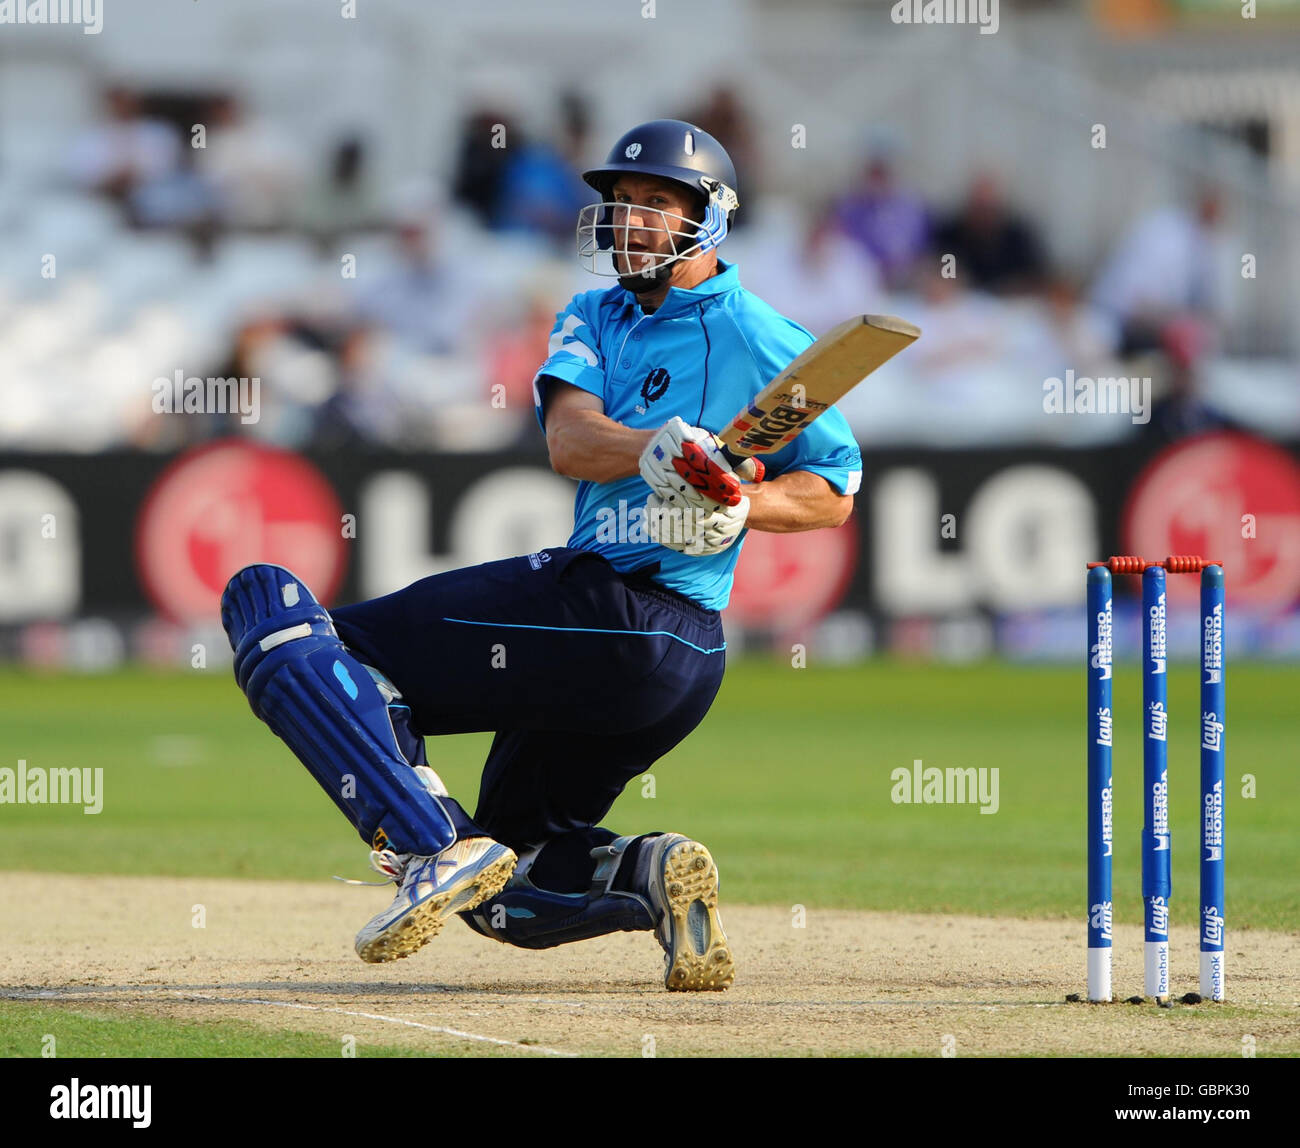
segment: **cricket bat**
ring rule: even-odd
[[[839,324],[803,352],[763,388],[747,407],[736,415],[718,435],[731,464],[739,470],[743,459],[780,450],[867,376],[920,337],[920,328],[894,316],[862,315]],[[751,470],[749,463],[741,473]]]

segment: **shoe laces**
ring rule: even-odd
[[[355,880],[334,875],[334,879],[349,885],[368,887],[382,887],[391,883],[400,885],[406,866],[406,860],[400,855],[391,850],[371,850],[369,862],[372,868],[384,876],[384,880],[376,882]]]

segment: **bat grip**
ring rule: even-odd
[[[746,482],[758,483],[764,481],[765,467],[761,460],[753,456],[738,455],[732,451],[724,444],[720,444],[721,452],[736,473]]]

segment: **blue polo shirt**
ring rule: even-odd
[[[692,289],[670,288],[661,307],[647,316],[633,294],[620,286],[578,294],[558,316],[550,341],[549,356],[534,377],[534,396],[539,422],[544,426],[542,405],[547,379],[559,379],[601,398],[606,416],[629,427],[655,430],[674,416],[718,433],[766,384],[814,341],[813,335],[740,286],[737,266],[718,260],[719,273]],[[576,496],[574,529],[567,545],[603,554],[621,573],[658,565],[654,580],[710,609],[723,609],[728,603],[734,571],[747,531],[725,552],[706,557],[690,557],[649,541],[645,533],[644,506],[651,491],[639,475],[608,483],[580,482]],[[861,454],[843,415],[833,407],[781,451],[762,457],[770,477],[797,470],[820,474],[840,494],[854,494],[861,484]]]

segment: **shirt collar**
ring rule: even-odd
[[[670,287],[662,304],[653,314],[657,316],[676,315],[708,299],[741,288],[737,264],[726,262],[718,258],[718,273],[692,288]],[[640,310],[634,295],[628,291],[628,304]]]

